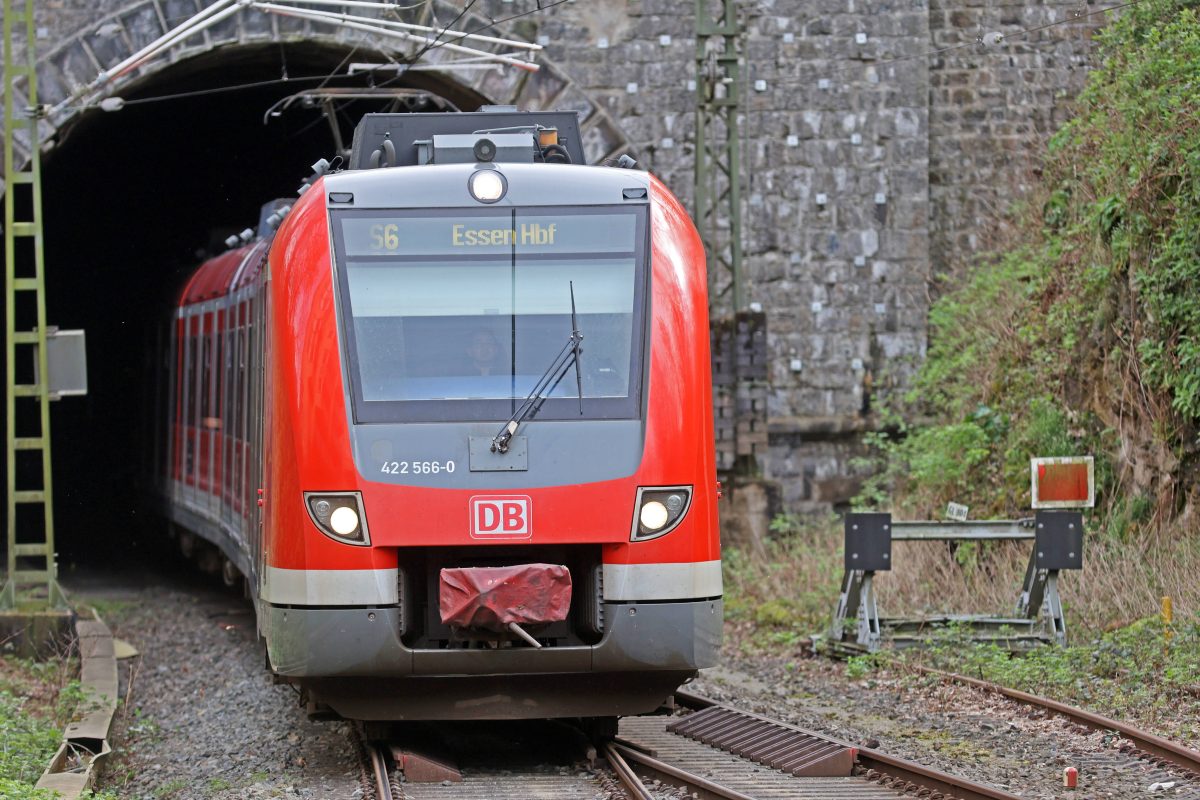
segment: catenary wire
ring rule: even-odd
[[[282,78],[209,88],[158,96],[125,100],[125,105],[129,106],[196,97],[282,84],[316,81],[327,82],[332,79],[353,77],[346,75],[335,75],[331,74]],[[841,73],[860,70],[865,66],[880,67],[911,60],[926,58],[974,45],[980,45],[981,41],[977,38],[969,41],[912,55],[898,57],[826,71],[812,77],[828,77]],[[1130,0],[1124,3],[1095,10],[1068,18],[1003,35],[998,44],[1043,30],[1077,22],[1082,19],[1138,5],[1143,0]],[[519,18],[546,11],[572,0],[556,0],[529,10],[491,21],[467,33],[477,33]],[[420,57],[441,44],[436,38],[434,43],[426,46],[414,56],[409,65],[415,64]],[[458,21],[478,0],[471,0],[450,25]],[[377,85],[384,88],[399,79],[402,74],[398,74]],[[97,103],[77,107],[83,109],[95,107]],[[422,4],[400,7],[404,9],[417,7]]]
[[[324,87],[331,79],[341,79],[353,77],[348,75],[335,75],[330,74],[293,77],[288,77],[188,91],[142,98],[128,99],[124,101],[124,106],[129,106],[184,99],[282,84],[320,81]],[[571,0],[555,0],[555,2],[541,4],[536,8],[494,20],[466,33],[477,33],[512,20],[549,10]],[[466,14],[479,0],[471,0],[464,8],[437,38],[433,43],[425,46],[408,63],[409,67],[416,64],[418,59],[430,50],[441,45],[440,38],[449,28]],[[391,84],[401,77],[400,73],[378,84],[381,88]],[[75,110],[85,110],[99,106],[98,102],[71,107]],[[419,3],[409,6],[399,6],[394,10],[406,10],[419,7],[425,3]],[[304,0],[295,0],[301,4]]]

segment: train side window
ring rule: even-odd
[[[211,337],[213,350],[210,372],[211,390],[211,399],[208,425],[210,429],[219,430],[223,412],[221,406],[223,394],[224,333],[223,322],[224,314],[220,312],[213,312],[213,332]]]
[[[184,439],[184,475],[189,478],[194,475],[195,465],[195,433],[194,429],[198,411],[197,388],[195,377],[197,373],[199,339],[196,331],[198,319],[194,316],[187,316],[185,320],[185,338],[184,342],[187,352],[186,362],[179,378],[184,388],[185,400],[184,416],[180,421]]]
[[[236,505],[242,485],[242,453],[244,446],[244,436],[242,428],[244,416],[244,386],[246,378],[245,359],[244,308],[240,303],[235,310],[237,315],[234,333],[234,376],[232,402],[233,408],[232,427],[230,432],[232,445],[232,469],[230,489],[231,499]]]
[[[253,482],[258,476],[255,460],[258,456],[259,445],[257,433],[257,425],[262,413],[256,413],[261,408],[260,395],[261,346],[258,340],[258,322],[257,318],[259,299],[257,294],[251,296],[246,302],[247,374],[247,382],[245,399],[246,407],[244,439],[246,443],[244,463],[242,496],[249,499],[253,490]],[[244,515],[250,517],[253,504],[249,503],[244,511]]]
[[[203,419],[209,415],[211,402],[210,403],[211,350],[211,337],[202,330],[200,334],[200,357],[198,365],[199,407],[199,418],[194,422],[198,428],[203,428]]]
[[[235,313],[235,309],[227,309],[223,334],[224,344],[223,380],[222,419],[221,435],[223,442],[222,459],[223,463],[222,478],[222,490],[227,505],[232,498],[233,456],[234,449],[233,436],[234,427],[233,420],[233,401],[236,376],[234,370],[233,329],[234,320],[231,315]]]
[[[181,376],[181,380],[187,384],[188,395],[186,412],[183,424],[189,427],[193,426],[196,418],[197,408],[197,395],[195,381],[195,372],[198,361],[198,339],[193,329],[194,327],[189,320],[186,344],[188,351],[186,369],[186,374]]]
[[[242,443],[241,460],[241,498],[250,498],[250,426],[254,379],[254,333],[253,300],[246,300],[244,313],[245,325],[241,332],[245,342],[245,382],[242,386],[241,393],[242,412],[241,419],[241,439]],[[243,516],[251,512],[248,506],[241,510]]]

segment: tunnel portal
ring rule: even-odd
[[[345,75],[348,59],[386,62],[386,57],[343,46],[278,42],[214,50],[173,64],[122,90],[125,105],[117,111],[88,110],[59,130],[57,145],[42,158],[49,323],[88,331],[89,395],[56,403],[52,415],[59,565],[136,556],[160,535],[165,524],[156,512],[153,477],[162,451],[155,422],[163,412],[165,388],[156,365],[168,341],[167,321],[184,280],[202,260],[223,250],[223,239],[257,223],[260,205],[273,198],[293,196],[317,159],[336,157],[334,133],[322,109],[297,100],[278,112],[286,97],[317,88],[407,88],[403,110],[475,109],[487,99],[452,79],[430,72]],[[388,109],[389,100],[355,99],[336,102],[336,119],[346,144],[361,114]]]

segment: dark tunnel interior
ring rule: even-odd
[[[187,276],[204,258],[224,250],[223,239],[257,223],[260,205],[276,197],[292,197],[319,157],[333,160],[335,149],[329,124],[319,109],[295,106],[264,124],[264,114],[280,99],[322,84],[306,77],[343,73],[326,84],[336,87],[391,85],[425,90],[469,111],[483,100],[471,91],[424,73],[409,73],[403,78],[344,77],[346,61],[385,61],[363,52],[300,43],[219,50],[162,69],[121,95],[128,103],[118,112],[89,111],[61,135],[59,145],[43,158],[48,323],[63,328],[85,328],[87,336],[89,394],[54,403],[51,410],[55,492],[55,523],[60,569],[142,560],[160,550],[165,524],[157,509],[155,419],[165,413],[164,386],[156,386],[155,354],[164,342],[173,303]],[[381,100],[343,102],[338,115],[347,146],[355,123],[364,112],[388,110]],[[418,101],[409,110],[438,110],[438,104]],[[212,90],[261,82],[266,85],[229,91]]]

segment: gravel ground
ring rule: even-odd
[[[75,600],[94,600],[116,635],[136,646],[141,655],[122,664],[122,693],[131,701],[119,709],[114,736],[116,751],[101,775],[101,786],[132,800],[243,799],[286,797],[351,799],[361,796],[355,750],[346,724],[309,722],[291,687],[272,685],[255,632],[250,603],[213,587],[210,580],[186,573],[136,588],[147,579],[73,588]],[[844,665],[822,660],[740,656],[728,647],[725,667],[706,671],[691,688],[717,700],[1000,787],[1026,798],[1088,800],[1143,797],[1200,800],[1200,787],[1184,777],[1121,753],[1119,738],[1089,732],[1007,700],[966,687],[885,674],[858,681],[847,680]],[[1080,769],[1079,790],[1061,788],[1062,770],[1069,765]],[[601,797],[611,785],[602,780],[596,792]],[[1173,782],[1173,787],[1151,791],[1151,785]]]
[[[899,676],[877,676],[861,681],[847,680],[843,664],[815,659],[790,661],[784,658],[727,656],[724,667],[706,671],[691,689],[721,701],[806,728],[912,760],[1028,798],[1096,800],[1103,798],[1170,798],[1174,800],[1200,800],[1200,786],[1180,775],[1119,752],[1123,740],[1098,732],[1088,732],[1056,716],[1047,717],[1027,707],[972,688]],[[1072,766],[1079,770],[1079,789],[1062,788],[1063,769]],[[1151,790],[1152,785],[1174,782],[1174,787]]]
[[[119,577],[91,575],[69,585],[73,601],[95,604],[116,636],[132,644],[141,655],[121,664],[121,694],[128,702],[119,708],[112,737],[116,751],[103,770],[98,785],[131,800],[257,800],[264,798],[299,798],[353,800],[362,796],[355,744],[346,723],[309,722],[291,687],[272,684],[255,631],[252,604],[185,567],[178,575],[143,573]],[[467,782],[450,786],[407,784],[408,797],[446,797],[494,800],[499,797],[597,800],[624,797],[605,771],[593,772],[580,761],[584,749],[561,727],[534,722],[444,726],[416,735],[441,741],[456,755]],[[663,789],[659,800],[677,800],[681,795]]]
[[[345,800],[361,796],[355,751],[344,723],[310,723],[291,688],[273,684],[264,666],[264,654],[256,639],[250,602],[215,588],[205,579],[184,574],[173,586],[157,585],[136,589],[108,586],[74,591],[72,599],[96,602],[115,635],[137,647],[141,656],[122,662],[122,694],[132,702],[119,708],[115,732],[116,752],[101,774],[100,787],[110,789],[131,800],[224,800],[287,797]]]

